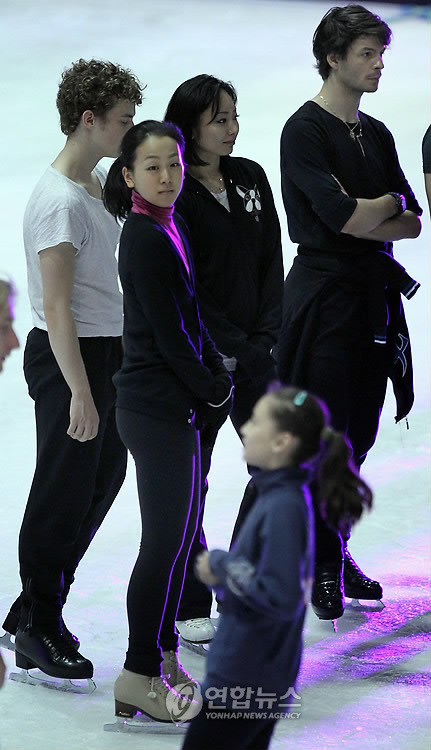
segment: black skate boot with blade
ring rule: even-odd
[[[364,600],[371,600],[380,601],[383,596],[383,590],[379,582],[371,579],[364,574],[353,559],[349,551],[346,548],[344,562],[344,584],[345,596],[353,599]]]
[[[16,635],[18,628],[20,616],[20,610],[17,612],[11,609],[5,619],[2,626],[5,632],[3,636],[0,637],[0,646],[13,651],[15,650],[15,644],[12,640]],[[62,617],[61,616],[60,625],[62,634],[68,645],[78,650],[80,646],[80,641],[67,627]]]
[[[68,644],[59,629],[43,631],[29,628],[25,630],[18,629],[15,640],[15,658],[17,667],[21,667],[21,674],[11,673],[10,678],[15,681],[23,682],[73,692],[92,692],[95,688],[95,684],[91,679],[93,675],[93,664],[78,652],[75,646]],[[87,680],[87,689],[74,685],[71,680]],[[43,673],[41,678],[29,673],[32,669],[38,669]],[[45,680],[46,675],[64,681],[61,683]]]
[[[315,577],[312,592],[311,606],[318,618],[324,620],[335,620],[343,615],[344,611],[343,563],[344,562],[331,562],[317,566],[315,570]]]

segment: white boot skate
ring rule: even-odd
[[[208,649],[204,647],[211,642],[215,634],[215,628],[210,618],[195,618],[182,621],[176,621],[176,628],[180,636],[180,645],[195,653],[206,656]]]

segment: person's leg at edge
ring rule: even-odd
[[[237,750],[267,750],[276,724],[276,719],[262,719],[243,717],[239,718],[225,718],[221,719],[213,716],[216,712],[210,710],[205,702],[200,713],[191,721],[181,750],[217,750],[233,748]]]

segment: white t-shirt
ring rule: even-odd
[[[114,218],[106,211],[102,201],[91,196],[84,188],[63,175],[50,166],[35,187],[25,210],[23,226],[27,266],[28,288],[34,326],[47,331],[43,307],[43,296],[39,254],[43,250],[67,241],[76,249],[74,281],[71,302],[71,309],[78,337],[121,336],[123,329],[123,305],[118,283],[118,269],[115,255],[121,229]],[[104,170],[97,166],[94,172],[103,186],[106,176]]]
[[[213,192],[211,193],[221,205],[223,205],[230,213],[230,207],[228,198],[227,194],[227,190],[223,190],[222,192],[216,192],[218,193]]]

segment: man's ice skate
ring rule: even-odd
[[[19,616],[20,610],[16,611],[12,608],[9,612],[2,626],[5,632],[3,636],[0,637],[0,646],[9,650],[15,651],[15,638],[19,623]],[[78,650],[80,646],[80,641],[67,627],[62,616],[60,622],[60,626],[63,637],[64,637],[69,645]]]
[[[180,645],[188,650],[203,656],[207,655],[209,649],[208,644],[210,644],[215,634],[215,628],[213,623],[210,618],[194,618],[182,621],[176,621],[176,629],[180,636]]]
[[[334,632],[337,632],[337,627],[336,620],[343,615],[344,609],[343,566],[342,562],[333,562],[323,565],[317,566],[315,572],[315,577],[312,592],[311,606],[318,618],[322,620],[331,620],[333,625]]]
[[[184,731],[187,722],[200,710],[201,702],[189,700],[175,691],[163,677],[142,675],[123,669],[116,681],[114,689],[116,724],[104,724],[104,730],[114,732],[137,732],[150,730],[160,733],[173,733]],[[176,713],[173,707],[180,707],[180,711]],[[190,717],[186,716],[189,711]],[[178,716],[182,717],[177,721]]]
[[[94,692],[97,686],[93,679],[88,678],[82,683],[66,679],[51,678],[39,670],[31,673],[27,670],[21,668],[21,672],[11,672],[8,677],[13,681],[60,691],[88,695]]]
[[[365,575],[353,559],[349,551],[345,548],[344,565],[344,584],[345,596],[352,599],[351,605],[356,608],[363,607],[359,600],[374,601],[378,603],[377,611],[381,611],[385,606],[382,600],[383,594],[383,590],[379,582],[371,579]]]
[[[68,692],[91,693],[97,688],[92,678],[93,674],[93,664],[78,652],[75,647],[67,643],[59,629],[43,633],[28,629],[24,631],[18,630],[15,641],[15,658],[17,667],[21,667],[21,673],[10,673],[10,680],[33,685],[39,685]],[[34,669],[40,670],[41,676],[37,673],[31,675],[29,671]],[[85,685],[74,683],[80,680],[86,680]]]

